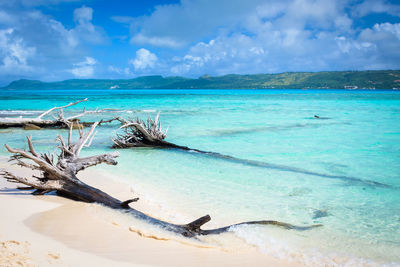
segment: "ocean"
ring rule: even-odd
[[[119,150],[121,154],[117,166],[98,166],[93,168],[130,184],[133,188],[171,213],[170,220],[179,219],[191,220],[209,213],[213,219],[208,225],[216,227],[248,220],[277,220],[301,226],[320,224],[324,226],[306,231],[285,230],[271,226],[242,226],[231,229],[229,234],[244,245],[255,246],[261,252],[280,258],[288,258],[311,265],[333,265],[342,266],[377,265],[400,266],[400,92],[390,91],[316,90],[102,90],[4,91],[0,93],[0,117],[37,116],[41,111],[88,97],[89,101],[66,109],[64,113],[77,114],[83,110],[108,109],[101,113],[88,115],[84,119],[91,121],[119,116],[126,118],[155,116],[159,111],[163,129],[169,128],[166,141],[196,149],[219,153],[228,157],[171,149],[141,148]],[[30,132],[19,129],[0,129],[1,146],[6,143],[13,147],[27,148],[25,135],[32,135],[36,149],[40,151],[55,151],[57,133],[67,136],[67,130],[50,129]],[[91,146],[83,151],[83,156],[113,151],[111,138],[118,132],[118,123],[98,127],[98,132]],[[212,239],[204,241],[229,246],[223,236],[218,240]],[[0,149],[0,156],[9,156],[5,149]]]

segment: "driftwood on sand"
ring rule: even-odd
[[[228,231],[230,227],[238,225],[248,224],[275,225],[286,229],[305,230],[321,225],[303,226],[296,226],[286,223],[269,220],[245,222],[214,229],[206,230],[201,229],[201,226],[211,220],[210,216],[206,215],[187,224],[175,224],[152,217],[144,213],[129,206],[130,203],[139,200],[136,198],[122,201],[115,198],[102,191],[83,182],[76,176],[78,172],[92,166],[103,163],[113,165],[117,164],[115,159],[119,156],[118,152],[86,157],[79,157],[81,150],[85,147],[90,146],[95,134],[95,129],[99,122],[93,124],[88,132],[79,131],[79,137],[77,141],[72,142],[72,127],[70,127],[68,138],[66,141],[59,135],[58,137],[60,153],[58,156],[45,153],[41,154],[35,150],[31,137],[27,137],[29,151],[12,148],[5,144],[7,150],[12,153],[11,160],[15,161],[17,165],[34,170],[36,174],[29,177],[23,177],[16,175],[9,171],[5,170],[1,171],[0,175],[4,178],[11,182],[22,184],[26,187],[20,187],[21,190],[28,189],[34,190],[32,194],[39,195],[54,191],[59,195],[67,197],[72,199],[90,203],[98,203],[113,209],[121,210],[129,215],[160,227],[168,231],[176,233],[186,237],[195,237],[200,235],[219,234]]]
[[[79,114],[67,117],[64,116],[64,109],[78,104],[82,102],[88,101],[88,99],[86,98],[75,102],[72,102],[66,105],[58,107],[56,106],[42,113],[38,116],[33,118],[20,117],[0,118],[0,128],[22,127],[27,130],[38,130],[41,128],[69,128],[71,123],[74,127],[78,127],[79,118],[80,118],[88,114],[102,112],[98,110],[92,111],[88,111],[85,109]],[[89,126],[94,123],[88,122],[80,122],[79,125]],[[58,109],[58,116],[54,116],[52,113]],[[52,115],[50,119],[50,115]]]

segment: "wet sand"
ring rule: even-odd
[[[38,196],[31,196],[28,191],[15,190],[16,184],[9,183],[4,179],[0,179],[0,211],[3,215],[0,221],[0,266],[180,266],[303,266],[296,263],[277,259],[261,253],[253,246],[229,246],[217,245],[222,240],[234,243],[233,234],[228,233],[211,243],[206,240],[202,242],[195,242],[178,237],[152,232],[151,228],[144,231],[143,225],[137,225],[134,220],[125,215],[96,204],[86,204],[58,197],[54,195]],[[101,189],[120,199],[132,198],[132,191],[130,186],[117,180],[106,177],[95,170],[86,170],[79,176],[83,181]],[[151,203],[139,200],[139,202],[131,204],[138,209],[159,218],[168,218],[163,210]],[[21,175],[29,175],[30,172],[9,164],[3,157],[0,161],[0,168],[5,168]]]

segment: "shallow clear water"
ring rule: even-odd
[[[116,109],[87,119],[118,116],[152,118],[160,111],[163,128],[169,127],[167,140],[182,145],[233,156],[235,160],[170,149],[151,149],[147,148],[122,150],[118,167],[98,166],[103,171],[128,181],[134,189],[143,193],[188,219],[209,213],[213,219],[209,224],[213,226],[247,220],[270,219],[301,225],[321,223],[324,227],[302,232],[282,230],[271,227],[240,227],[232,230],[237,237],[267,253],[280,257],[290,257],[311,264],[327,263],[332,265],[390,263],[400,262],[400,93],[391,91],[372,92],[368,91],[236,90],[74,90],[70,91],[0,91],[0,117],[36,115],[38,111],[87,97],[91,100],[69,109],[73,114],[85,106],[89,109],[102,108]],[[18,129],[1,129],[1,143],[25,148],[25,135],[32,134],[37,148],[44,151],[53,149],[55,136],[60,130],[45,130],[28,132]],[[98,128],[98,133],[91,147],[83,153],[89,154],[110,151],[111,139],[119,125],[114,124]],[[314,114],[320,115],[321,119],[314,119]],[[0,155],[8,154],[2,149]]]

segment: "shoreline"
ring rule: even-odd
[[[90,204],[73,201],[52,195],[35,197],[24,191],[15,190],[16,185],[0,179],[0,212],[7,215],[5,220],[0,221],[0,240],[2,247],[0,251],[0,265],[9,265],[22,264],[22,266],[71,266],[76,265],[97,266],[106,264],[116,266],[212,266],[221,265],[242,266],[246,264],[253,266],[305,266],[298,263],[275,259],[271,256],[260,253],[255,247],[237,248],[226,249],[205,243],[194,243],[178,238],[158,236],[157,232],[143,232],[143,228],[135,226],[131,220],[122,214],[96,204]],[[84,181],[122,199],[133,196],[129,186],[115,179],[104,177],[99,171],[84,171],[80,178]],[[141,210],[157,216],[157,207],[140,200],[134,206]],[[4,158],[0,158],[0,168],[6,168],[20,174],[30,172],[5,162]]]

